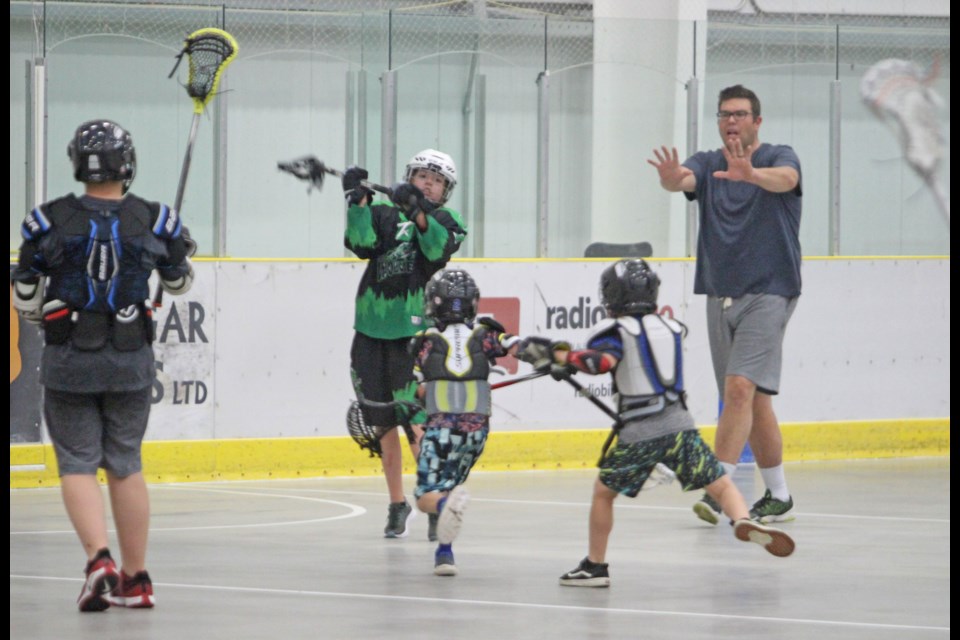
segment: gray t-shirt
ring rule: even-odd
[[[801,290],[801,251],[799,237],[802,195],[801,180],[793,190],[782,193],[772,193],[752,184],[715,178],[713,172],[727,169],[727,163],[720,150],[697,152],[682,164],[695,174],[697,184],[695,191],[685,193],[686,198],[699,202],[699,231],[694,292],[714,296],[738,298],[749,293],[776,294],[791,298],[799,295]],[[753,167],[760,168],[791,166],[800,174],[800,162],[792,148],[784,145],[761,144],[752,156]]]

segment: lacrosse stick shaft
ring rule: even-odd
[[[619,431],[622,425],[619,415],[604,403],[595,397],[578,382],[572,378],[569,374],[564,372],[559,377],[572,385],[581,395],[585,396],[596,406],[614,420],[614,424],[609,433],[602,447],[600,456],[597,463],[597,467],[601,466],[602,462]]]
[[[193,116],[191,128],[182,167],[174,205],[174,209],[179,213],[181,208],[184,196],[186,183],[191,164],[192,152],[200,122],[200,114],[196,113]]]
[[[388,187],[362,179],[359,183],[366,188],[391,196],[392,196],[392,189]],[[343,175],[343,172],[325,165],[326,164],[321,164],[322,168],[324,172],[342,179]]]
[[[525,381],[543,377],[549,374],[549,371],[538,371],[533,373],[521,376],[507,380],[491,384],[491,389],[497,389],[513,385]]]

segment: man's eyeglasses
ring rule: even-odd
[[[733,116],[738,122],[749,116],[752,115],[752,112],[743,110],[737,111],[719,111],[716,115],[719,120],[726,120]]]

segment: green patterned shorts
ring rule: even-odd
[[[606,486],[612,490],[629,497],[636,497],[656,464],[661,463],[673,470],[684,491],[698,489],[710,484],[721,477],[725,472],[711,449],[696,430],[688,430],[630,444],[618,443],[601,461],[599,479]]]

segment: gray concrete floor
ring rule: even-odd
[[[797,552],[788,559],[773,558],[757,546],[736,541],[727,524],[709,528],[689,510],[699,493],[682,493],[674,484],[618,501],[609,557],[612,585],[610,589],[561,588],[556,579],[585,556],[588,508],[594,474],[590,471],[474,473],[467,484],[472,496],[461,535],[454,546],[461,575],[444,579],[432,575],[433,544],[426,540],[426,516],[414,519],[408,539],[382,539],[386,508],[386,488],[381,477],[163,485],[150,485],[153,519],[148,563],[157,595],[156,609],[80,614],[75,607],[85,561],[56,489],[10,490],[10,634],[12,638],[150,640],[275,638],[386,639],[589,638],[940,639],[950,635],[950,459],[906,459],[902,460],[788,463],[788,479],[797,504],[797,520],[784,526],[797,541]],[[738,473],[737,483],[750,500],[760,492],[760,478]]]

